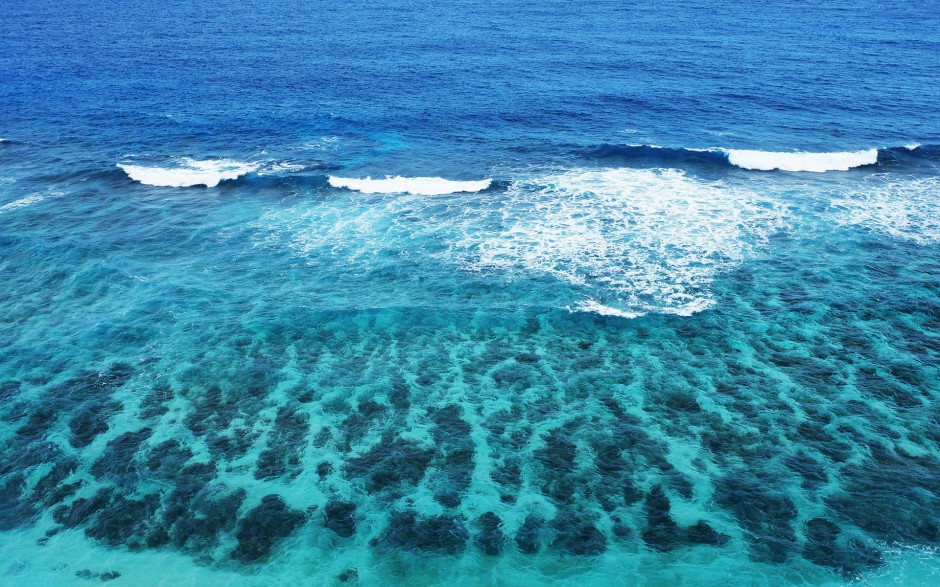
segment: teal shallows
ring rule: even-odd
[[[939,583],[940,187],[938,183],[938,12],[929,4],[758,2],[756,19],[732,3],[530,3],[423,5],[415,3],[215,3],[209,7],[143,2],[117,7],[91,1],[70,8],[47,2],[0,6],[0,282],[0,585],[267,585],[296,584],[615,585],[933,585]]]
[[[352,567],[363,582],[443,582],[456,564],[466,585],[489,580],[614,583],[628,575],[650,583],[838,583],[856,576],[927,579],[935,509],[937,264],[933,184],[901,177],[847,177],[851,187],[806,186],[804,177],[702,179],[676,171],[582,169],[523,177],[508,188],[454,196],[364,195],[317,185],[290,190],[276,182],[224,184],[215,190],[112,186],[96,198],[87,186],[6,212],[5,254],[4,407],[7,555],[11,576],[62,582],[78,571],[116,571],[134,582],[161,568],[176,580],[199,583],[307,576],[333,579]],[[644,314],[631,320],[577,309],[585,299]],[[630,291],[642,291],[659,309],[635,305]],[[490,243],[498,262],[483,263],[482,243]],[[610,252],[634,259],[635,270],[621,267]],[[660,189],[668,210],[651,201],[651,185]],[[548,268],[538,240],[559,256]],[[689,312],[688,299],[701,300],[706,309]],[[575,214],[577,200],[593,203]]]

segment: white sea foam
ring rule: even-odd
[[[256,169],[256,174],[260,176],[288,174],[302,171],[306,165],[286,162],[278,162],[274,161],[263,165]]]
[[[147,185],[166,187],[187,187],[201,185],[208,187],[214,187],[224,180],[235,179],[257,169],[258,164],[226,160],[195,160],[188,158],[180,158],[175,166],[169,167],[160,167],[123,164],[117,164],[131,179]]]
[[[360,179],[331,176],[327,179],[331,185],[339,188],[346,188],[364,193],[406,193],[429,196],[450,194],[464,192],[477,192],[487,189],[491,183],[490,179],[471,181],[459,181],[449,180],[437,177],[404,177],[398,176],[381,179],[374,179],[370,178]]]
[[[822,153],[802,152],[777,152],[750,150],[723,149],[732,164],[745,169],[770,171],[777,170],[798,172],[802,171],[809,172],[844,171],[857,167],[877,163],[878,149],[871,149],[852,152],[826,152]]]
[[[914,142],[904,146],[905,149],[913,151],[914,150],[922,146],[920,145],[922,144]]]
[[[43,200],[45,197],[34,193],[33,195],[29,195],[9,203],[0,206],[0,213],[3,213],[26,207],[39,202]]]
[[[832,197],[830,210],[834,213],[836,222],[843,225],[863,226],[876,232],[895,239],[911,241],[923,245],[940,243],[940,178],[911,178],[899,177],[892,174],[879,174],[866,179],[864,183],[844,188]]]
[[[694,179],[677,170],[633,169],[576,170],[544,175],[513,183],[505,194],[497,230],[481,230],[479,221],[464,225],[465,236],[453,243],[450,255],[456,255],[467,270],[498,271],[514,276],[550,275],[582,291],[588,302],[582,302],[577,309],[602,313],[619,312],[629,316],[652,312],[687,315],[703,310],[714,303],[709,286],[719,273],[738,264],[764,244],[767,235],[784,221],[777,205],[744,189]]]
[[[578,303],[574,308],[573,311],[598,314],[604,316],[609,316],[630,319],[640,317],[644,313],[626,311],[604,305],[592,299],[588,299]]]

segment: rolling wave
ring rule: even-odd
[[[934,164],[940,159],[940,145],[922,145],[916,144],[879,149],[873,148],[858,151],[826,152],[790,152],[717,148],[701,149],[663,147],[654,145],[603,145],[582,151],[582,156],[603,161],[616,161],[631,165],[670,167],[736,168],[754,171],[821,172],[840,171],[872,166],[879,169]]]
[[[407,193],[415,195],[444,195],[465,192],[476,192],[484,190],[490,187],[492,180],[488,179],[472,181],[459,181],[449,180],[437,177],[403,177],[399,176],[376,179],[367,178],[363,179],[347,178],[331,176],[327,179],[332,187],[344,188],[369,194],[378,193]]]
[[[776,170],[796,172],[810,172],[821,173],[829,171],[847,171],[853,168],[869,165],[874,165],[878,160],[878,149],[872,149],[850,152],[775,152],[755,150],[736,150],[730,149],[724,151],[730,163],[735,166],[750,170],[771,171]]]
[[[188,187],[202,185],[212,188],[218,185],[221,181],[235,179],[257,169],[259,164],[225,160],[195,160],[188,158],[178,159],[178,164],[171,167],[162,167],[125,164],[117,164],[130,178],[143,184],[162,187]]]

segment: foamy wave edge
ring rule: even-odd
[[[632,319],[640,317],[645,314],[641,312],[632,312],[603,305],[593,299],[590,299],[579,302],[574,308],[567,308],[571,312],[591,313],[603,316],[612,317],[617,317],[627,319]]]
[[[491,185],[492,179],[468,181],[459,181],[449,180],[437,177],[404,177],[398,176],[381,179],[373,179],[369,177],[362,179],[331,176],[327,180],[332,187],[344,188],[369,194],[378,193],[407,193],[415,195],[443,195],[466,192],[477,192],[487,189]]]
[[[795,172],[812,172],[821,173],[829,171],[846,171],[853,168],[877,163],[878,157],[878,149],[873,148],[851,152],[779,152],[751,150],[722,149],[731,164],[749,170],[771,171],[776,170]]]
[[[37,194],[33,194],[21,198],[12,202],[0,206],[0,213],[2,213],[26,207],[44,200],[43,196]]]
[[[162,187],[189,187],[203,185],[210,188],[218,185],[221,181],[234,179],[256,170],[259,166],[254,163],[249,163],[227,160],[194,160],[186,158],[179,161],[180,165],[176,167],[166,167],[146,166],[127,164],[117,164],[131,179],[146,185]]]

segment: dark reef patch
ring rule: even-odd
[[[281,477],[295,478],[302,472],[301,460],[309,428],[309,416],[299,404],[284,406],[279,409],[273,426],[269,434],[267,447],[259,456],[255,473],[255,479],[273,479]]]
[[[421,518],[412,510],[402,512],[394,512],[390,517],[389,522],[384,534],[385,541],[394,546],[415,553],[435,553],[451,555],[456,555],[464,549],[469,535],[461,519],[454,516],[441,515]]]
[[[352,477],[364,479],[366,491],[370,493],[387,492],[397,493],[414,486],[422,479],[433,457],[433,452],[422,448],[415,443],[404,440],[390,432],[386,432],[381,441],[360,457],[350,459],[346,463],[346,470]]]
[[[747,532],[746,537],[750,544],[752,556],[757,560],[778,563],[784,562],[796,549],[796,537],[792,524],[797,515],[797,509],[789,497],[760,480],[741,476],[717,478],[715,497],[717,503],[734,514],[739,523]]]
[[[137,431],[124,433],[108,442],[100,458],[92,464],[90,471],[96,478],[106,478],[123,487],[133,487],[139,478],[138,463],[135,456],[141,451],[142,445],[149,439],[153,432],[149,427]]]
[[[251,563],[265,559],[281,540],[289,536],[306,522],[304,514],[287,506],[281,497],[272,494],[263,498],[260,504],[248,512],[238,523],[236,534],[238,545],[232,553],[232,558],[243,563]]]
[[[551,544],[552,548],[557,548],[569,554],[579,556],[596,556],[604,553],[607,548],[607,541],[604,535],[594,524],[594,518],[581,512],[563,511],[552,521],[552,526],[556,533],[555,537]]]
[[[505,541],[505,536],[501,530],[502,522],[497,514],[493,512],[486,512],[477,520],[478,532],[474,540],[475,543],[482,552],[490,556],[497,556],[502,552]]]
[[[643,508],[646,515],[646,527],[642,534],[643,541],[651,548],[658,551],[667,552],[681,544],[681,533],[678,525],[673,519],[670,513],[670,501],[660,486],[655,486],[646,497]]]
[[[324,507],[325,523],[326,527],[341,537],[350,537],[355,533],[356,523],[354,516],[356,509],[356,504],[349,502],[343,502],[331,501]]]
[[[533,515],[528,515],[517,531],[515,537],[515,541],[520,552],[531,555],[538,553],[541,548],[542,540],[542,529],[544,525],[544,521],[540,518]]]

